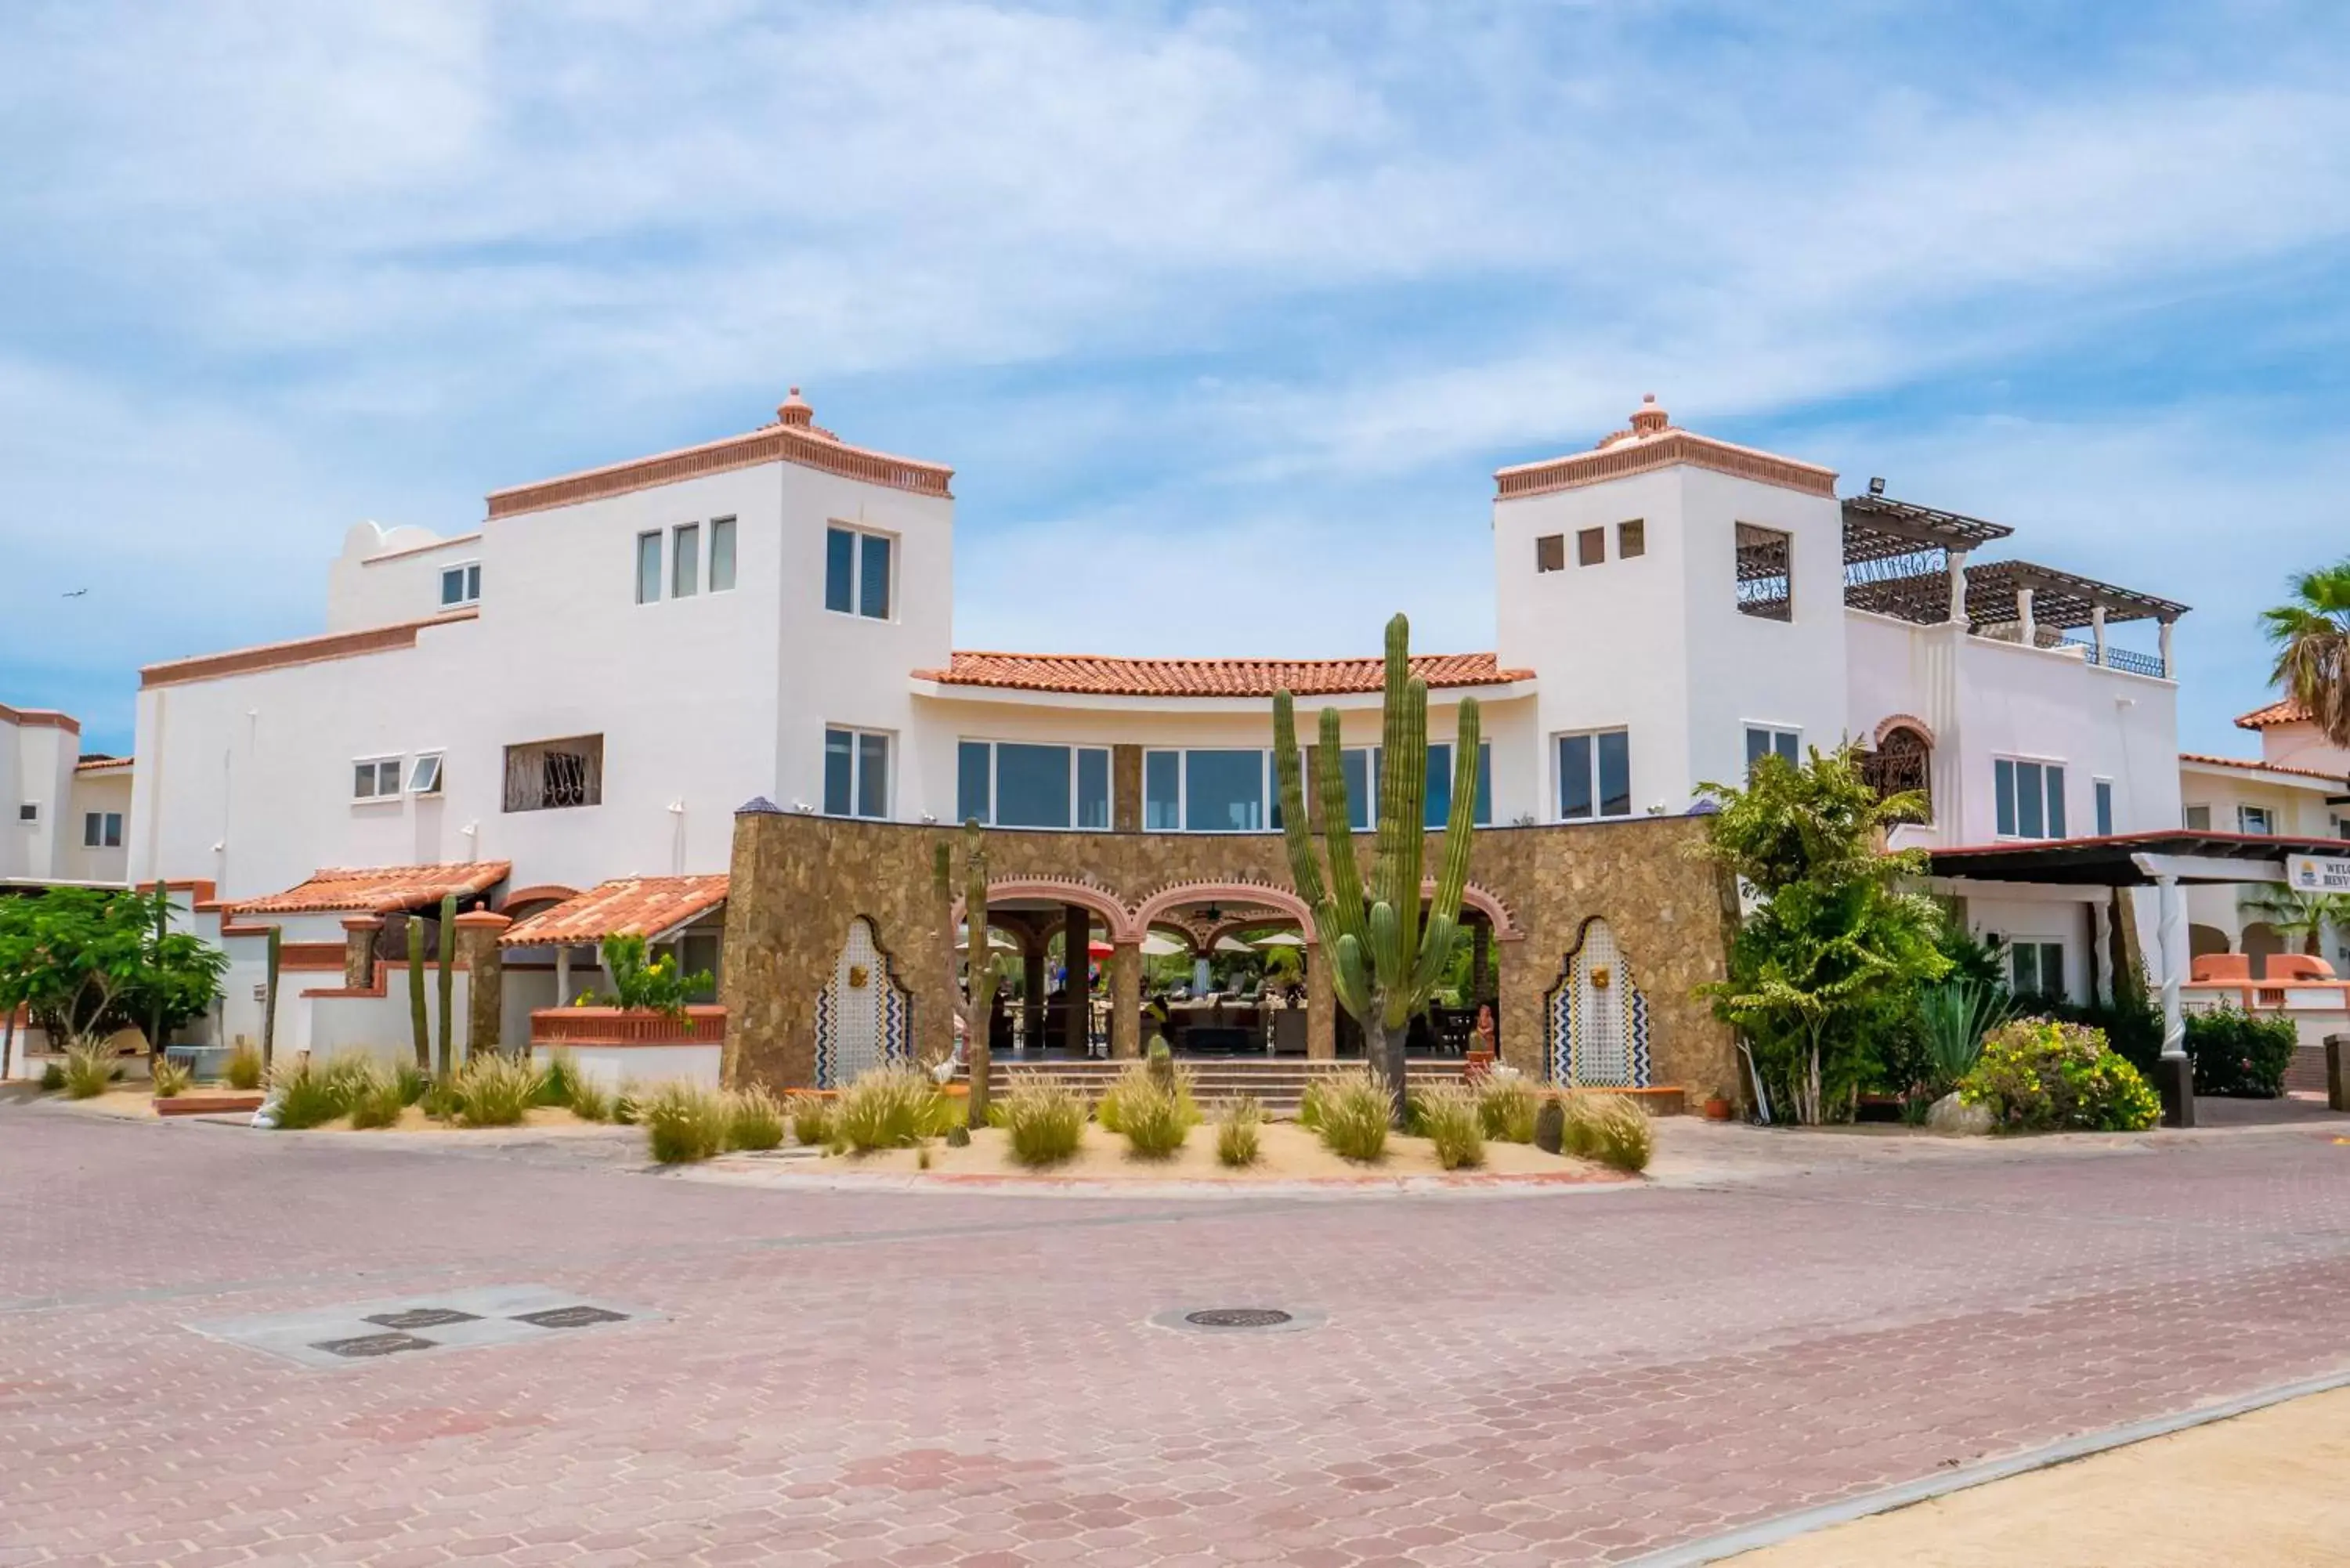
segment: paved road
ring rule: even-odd
[[[2338,1124],[2112,1146],[2008,1145],[1985,1152],[1669,1125],[1663,1185],[1514,1198],[1219,1201],[795,1191],[645,1175],[614,1142],[432,1154],[353,1137],[103,1121],[45,1106],[0,1108],[0,1564],[62,1563],[1012,1564],[1277,1562],[1323,1568],[1609,1561],[2010,1450],[2350,1364],[2350,1148]],[[536,1284],[659,1314],[659,1320],[316,1370],[194,1333],[189,1324],[500,1284]],[[1167,1309],[1236,1303],[1327,1314],[1312,1332],[1212,1338],[1150,1325]]]

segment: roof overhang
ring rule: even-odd
[[[2257,762],[2197,756],[2181,753],[2180,771],[2238,782],[2256,783],[2282,788],[2338,794],[2350,782],[2343,776],[2321,774],[2312,770],[2272,767]]]
[[[368,868],[322,868],[303,882],[278,893],[224,903],[224,918],[265,915],[344,913],[386,915],[430,909],[449,896],[466,900],[487,891],[508,876],[511,863],[503,860]]]
[[[918,675],[910,678],[909,690],[914,696],[953,702],[1123,713],[1161,712],[1191,715],[1241,715],[1269,719],[1271,697],[1264,695],[1232,696],[1138,695],[1057,691],[944,681]],[[1485,703],[1533,697],[1537,682],[1529,679],[1491,684],[1431,687],[1427,694],[1430,709],[1440,709],[1466,696]],[[1299,709],[1311,712],[1327,707],[1345,711],[1379,711],[1384,698],[1380,691],[1301,694],[1295,700]]]
[[[2228,884],[2283,881],[2285,857],[2297,855],[2344,856],[2350,848],[2343,840],[2179,831],[2165,831],[2113,836],[1956,847],[1929,851],[1930,874],[1936,877],[1976,881],[2116,887],[2147,886],[2168,875],[2187,882]]]
[[[723,874],[690,876],[630,877],[609,880],[519,920],[498,937],[502,948],[592,946],[614,936],[640,936],[650,942],[667,940],[725,905],[730,879]]]

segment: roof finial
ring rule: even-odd
[[[799,386],[791,386],[786,400],[777,408],[778,421],[784,425],[806,429],[813,422],[813,407],[803,399]]]
[[[1631,415],[1630,423],[1635,433],[1644,435],[1661,431],[1669,427],[1669,418],[1667,412],[1658,404],[1656,395],[1652,392],[1643,395],[1641,406]]]

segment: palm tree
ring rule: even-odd
[[[2272,679],[2304,708],[2328,740],[2340,746],[2350,746],[2350,557],[2338,563],[2301,574],[2293,580],[2293,601],[2261,612],[2266,633],[2279,652]]]
[[[2266,921],[2282,939],[2302,940],[2305,954],[2319,955],[2324,930],[2328,926],[2350,931],[2350,895],[2312,892],[2278,886],[2264,886],[2258,891],[2249,891],[2240,896],[2240,909]]]

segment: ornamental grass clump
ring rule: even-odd
[[[328,1060],[323,1070],[326,1080],[340,1106],[347,1111],[359,1096],[381,1081],[383,1075],[373,1057],[363,1052],[347,1051],[338,1053]]]
[[[1383,1158],[1395,1104],[1386,1083],[1367,1070],[1359,1068],[1327,1075],[1309,1086],[1305,1099],[1311,1106],[1301,1104],[1300,1123],[1316,1132],[1326,1147],[1342,1158],[1365,1163]]]
[[[1485,1155],[1482,1102],[1475,1092],[1463,1085],[1439,1084],[1416,1092],[1412,1098],[1419,1135],[1430,1140],[1440,1168],[1448,1171],[1483,1166]]]
[[[1621,1096],[1575,1091],[1559,1097],[1564,1118],[1562,1153],[1590,1159],[1630,1174],[1644,1170],[1653,1153],[1654,1130],[1647,1113],[1635,1103]]]
[[[185,1064],[165,1056],[155,1058],[151,1067],[152,1092],[156,1098],[171,1098],[185,1092],[192,1082],[192,1072]]]
[[[1243,1097],[1226,1103],[1217,1120],[1217,1158],[1222,1166],[1243,1169],[1255,1164],[1261,1157],[1261,1127],[1265,1118],[1262,1105],[1253,1097]]]
[[[787,1094],[785,1103],[795,1140],[803,1147],[824,1147],[831,1144],[835,1132],[834,1105],[830,1097],[810,1093]]]
[[[1120,1129],[1134,1155],[1147,1158],[1167,1158],[1180,1150],[1202,1116],[1186,1084],[1179,1080],[1172,1089],[1153,1082],[1143,1091],[1129,1095],[1122,1109]]]
[[[707,1159],[723,1151],[730,1130],[730,1107],[726,1097],[715,1090],[690,1083],[673,1082],[661,1085],[642,1103],[640,1114],[648,1137],[648,1148],[653,1159],[662,1164],[691,1163]]]
[[[941,1135],[952,1121],[955,1109],[928,1075],[908,1067],[890,1066],[868,1071],[840,1091],[836,1104],[831,1147],[860,1153],[914,1146],[928,1137]]]
[[[406,1096],[407,1085],[400,1075],[377,1070],[362,1081],[347,1079],[345,1092],[351,1125],[354,1129],[387,1128],[397,1125],[409,1102]]]
[[[780,1102],[764,1086],[756,1085],[727,1095],[729,1123],[727,1139],[729,1148],[762,1152],[781,1147],[785,1135],[785,1120]]]
[[[1044,1167],[1071,1158],[1080,1147],[1087,1116],[1087,1104],[1081,1096],[1043,1083],[1023,1082],[993,1106],[992,1117],[1006,1133],[1014,1159],[1027,1167]]]
[[[106,1092],[115,1071],[114,1054],[109,1043],[92,1040],[78,1042],[68,1047],[63,1072],[63,1085],[69,1098],[83,1099],[95,1097]]]
[[[1481,1127],[1484,1137],[1502,1142],[1531,1144],[1534,1137],[1534,1123],[1541,1098],[1531,1083],[1520,1075],[1489,1072],[1475,1091]]]
[[[532,1102],[535,1106],[553,1107],[569,1107],[582,1075],[576,1060],[568,1051],[557,1050],[551,1054],[540,1074]]]
[[[2159,1098],[2129,1062],[2109,1049],[2101,1030],[2052,1020],[2030,1019],[2008,1023],[1985,1039],[1977,1064],[1957,1090],[1963,1103],[1988,1106],[1999,1129],[2010,1131],[2077,1130],[2135,1131],[2153,1127],[2160,1117]]]
[[[531,1064],[517,1057],[487,1052],[469,1057],[453,1079],[458,1121],[469,1127],[509,1127],[522,1124],[535,1102],[541,1080],[539,1073]]]
[[[240,1091],[253,1091],[262,1087],[265,1075],[263,1061],[260,1053],[251,1045],[239,1044],[224,1062],[223,1072],[224,1080],[230,1088]]]
[[[575,1116],[585,1121],[601,1123],[611,1121],[614,1116],[614,1096],[599,1081],[582,1073],[572,1084],[569,1090],[569,1106]]]
[[[322,1126],[347,1113],[348,1075],[338,1080],[305,1053],[276,1064],[266,1080],[274,1104],[274,1127],[281,1130],[299,1130]]]

